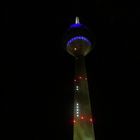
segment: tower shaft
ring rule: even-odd
[[[94,132],[93,127],[93,119],[92,115],[91,108],[90,100],[88,87],[87,76],[85,64],[85,57],[83,56],[78,56],[80,57],[76,57],[75,68],[75,85],[76,91],[74,97],[74,126],[73,131],[74,133],[73,140],[95,140]]]

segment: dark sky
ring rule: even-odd
[[[0,89],[1,93],[0,97],[2,117],[4,135],[5,139],[13,138],[19,140],[23,139],[30,140],[56,139],[72,140],[72,126],[69,122],[71,116],[73,93],[72,83],[74,72],[74,60],[64,49],[63,38],[64,40],[64,34],[68,26],[73,23],[76,15],[80,16],[81,22],[87,25],[91,31],[96,37],[96,44],[94,49],[86,58],[87,69],[89,81],[89,86],[92,105],[94,114],[96,118],[95,130],[96,140],[106,140],[125,139],[136,136],[137,132],[136,127],[139,108],[138,106],[139,82],[139,63],[140,59],[139,50],[138,26],[139,12],[137,6],[131,3],[113,3],[110,1],[98,1],[91,3],[86,3],[80,4],[71,2],[67,2],[62,5],[41,3],[20,3],[17,7],[15,4],[13,8],[8,2],[5,6],[4,33],[5,41],[1,57],[2,76]]]

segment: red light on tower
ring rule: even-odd
[[[73,123],[76,123],[76,120],[73,120]]]
[[[74,79],[74,82],[76,82],[76,79]]]
[[[85,119],[83,118],[85,117],[81,116],[81,120]]]
[[[82,79],[81,75],[79,78],[80,79]]]
[[[90,122],[93,122],[92,118],[90,118]]]

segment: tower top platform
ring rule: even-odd
[[[79,17],[76,17],[75,22],[74,24],[70,25],[70,26],[67,31],[66,34],[66,49],[68,53],[76,57],[79,56],[85,56],[91,51],[91,47],[92,45],[89,38],[90,38],[90,36],[88,28],[84,25],[80,23],[80,21]]]

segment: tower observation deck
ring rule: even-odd
[[[80,23],[79,19],[77,16],[76,19],[75,24],[72,24],[66,33],[66,51],[71,55],[75,57],[75,75],[73,81],[74,79],[74,90],[75,88],[74,95],[74,105],[73,124],[73,140],[95,140],[95,137],[93,123],[93,117],[91,109],[90,99],[88,87],[88,82],[85,64],[85,57],[91,50],[93,45],[92,44],[90,40],[89,32],[87,27]]]

